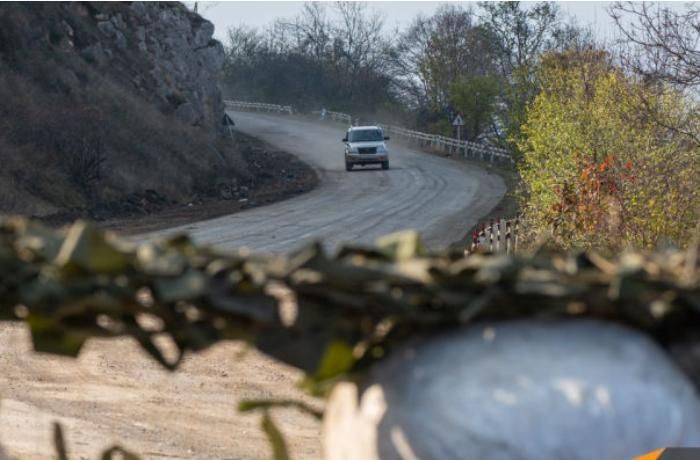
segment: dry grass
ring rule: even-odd
[[[236,148],[215,132],[189,126],[158,110],[155,106],[122,86],[87,69],[88,83],[64,92],[51,92],[30,76],[0,69],[0,153],[0,213],[21,213],[41,216],[72,208],[88,209],[115,201],[131,193],[152,189],[172,201],[183,201],[212,193],[216,183],[234,178],[245,179],[249,174],[245,163]],[[94,135],[97,129],[104,145],[105,162],[102,166],[102,179],[87,191],[72,181],[62,164],[55,140],[58,135]]]

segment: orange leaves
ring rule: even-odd
[[[622,193],[625,183],[632,181],[632,176],[628,173],[633,167],[632,161],[628,161],[623,164],[613,155],[608,155],[598,164],[588,157],[579,164],[580,171],[577,178],[553,189],[560,199],[551,208],[551,223],[556,223],[559,228],[572,228],[586,233],[600,230],[604,227],[609,227],[611,210],[618,207],[623,201]]]

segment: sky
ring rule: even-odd
[[[199,2],[198,8],[201,15],[212,22],[215,26],[215,38],[225,43],[226,39],[226,31],[231,27],[243,24],[254,27],[261,28],[269,24],[276,18],[292,18],[299,14],[305,2],[299,1],[232,1],[230,2]],[[575,18],[580,25],[590,26],[597,38],[602,40],[611,38],[614,34],[615,28],[606,11],[611,2],[594,2],[574,1],[570,2],[556,2],[564,14]],[[421,13],[428,16],[434,13],[437,8],[445,2],[421,1],[373,1],[367,2],[371,8],[383,15],[388,31],[398,26],[402,29],[409,25],[413,18]],[[469,5],[477,2],[450,2]],[[523,2],[524,6],[534,2]],[[186,2],[191,8],[192,2]]]

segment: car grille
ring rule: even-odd
[[[358,148],[358,152],[361,154],[375,154],[376,152],[376,147],[369,147],[367,148]]]

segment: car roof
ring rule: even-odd
[[[349,128],[349,131],[358,130],[367,130],[371,129],[380,130],[383,128],[376,126],[354,126]]]

